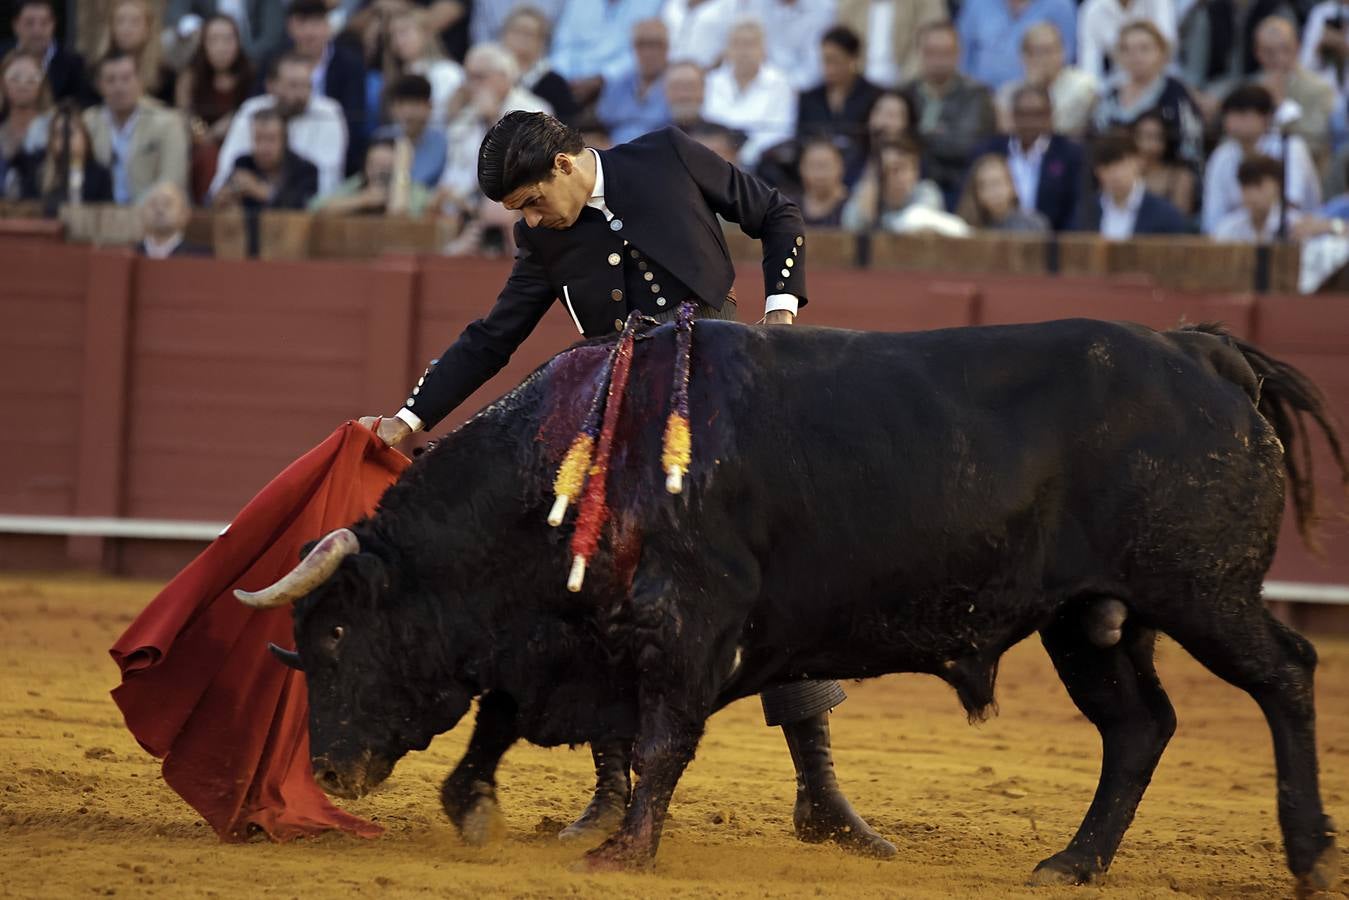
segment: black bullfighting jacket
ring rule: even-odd
[[[471,323],[423,376],[405,405],[429,430],[504,366],[555,300],[562,302],[582,336],[590,338],[621,330],[629,311],[657,314],[691,298],[721,309],[736,275],[717,215],[739,224],[744,233],[762,240],[765,294],[791,294],[806,304],[803,222],[798,207],[777,190],[731,165],[675,128],[665,128],[599,153],[604,177],[604,200],[613,218],[588,205],[571,228],[559,230],[515,224],[517,252],[511,274],[488,315]]]

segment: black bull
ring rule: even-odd
[[[330,792],[356,797],[384,778],[400,757],[453,726],[482,697],[471,747],[442,790],[446,811],[474,839],[495,813],[495,765],[517,738],[548,745],[631,738],[640,779],[621,830],[588,855],[595,866],[647,863],[654,857],[670,797],[714,710],[776,682],[803,677],[864,678],[895,672],[926,672],[951,683],[972,719],[991,709],[998,661],[1008,648],[1037,630],[1075,704],[1101,731],[1104,755],[1097,793],[1075,838],[1036,869],[1040,880],[1087,881],[1107,870],[1176,722],[1152,661],[1157,631],[1170,635],[1213,672],[1252,695],[1270,723],[1277,762],[1279,815],[1290,869],[1307,888],[1330,884],[1337,865],[1333,826],[1322,810],[1314,737],[1313,646],[1267,614],[1260,591],[1276,547],[1287,482],[1305,527],[1313,498],[1304,413],[1320,425],[1349,478],[1322,396],[1302,374],[1211,328],[1157,332],[1140,326],[1074,319],[1037,325],[893,334],[697,323],[690,397],[694,460],[683,495],[667,495],[659,465],[674,346],[670,326],[639,339],[608,481],[612,517],[581,594],[565,591],[570,527],[548,528],[552,476],[596,386],[608,346],[593,342],[561,353],[509,394],[423,455],[385,495],[374,516],[323,539],[271,603],[293,601],[299,665],[307,672],[315,774]],[[1091,614],[1106,597],[1122,602],[1128,613],[1117,642],[1087,640]]]

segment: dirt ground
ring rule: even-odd
[[[384,823],[389,833],[371,842],[334,835],[287,845],[222,843],[159,779],[158,764],[133,742],[108,694],[118,675],[105,649],[158,588],[154,583],[77,577],[34,577],[0,574],[0,896],[59,898],[114,894],[151,897],[505,896],[516,897],[916,897],[1278,897],[1292,894],[1276,820],[1274,773],[1269,733],[1252,700],[1205,672],[1173,643],[1162,643],[1159,665],[1181,724],[1106,881],[1086,888],[1024,888],[1032,866],[1067,843],[1090,802],[1100,761],[1097,733],[1073,708],[1036,641],[1025,642],[1005,658],[998,687],[1001,715],[978,727],[967,725],[951,691],[933,678],[900,675],[848,687],[852,698],[833,716],[836,754],[844,786],[869,820],[901,849],[895,861],[862,861],[827,847],[799,845],[790,832],[791,767],[780,733],[763,727],[756,701],[741,702],[718,715],[677,793],[656,870],[640,875],[582,875],[570,870],[580,851],[558,845],[551,837],[587,800],[589,753],[519,746],[504,762],[500,794],[510,831],[504,842],[482,851],[464,847],[439,809],[436,788],[467,740],[466,726],[405,759],[383,789],[348,808]],[[1321,640],[1317,691],[1323,795],[1332,816],[1349,822],[1349,641]]]

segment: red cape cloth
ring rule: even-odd
[[[227,529],[160,592],[109,651],[122,672],[122,683],[111,692],[134,736],[151,754],[164,759],[162,771],[166,782],[208,821],[224,841],[242,841],[258,828],[278,842],[337,828],[364,837],[377,837],[384,829],[332,806],[312,778],[308,742],[307,697],[302,673],[287,668],[266,650],[269,640],[289,649],[293,644],[291,609],[252,610],[231,595],[236,587],[255,590],[274,582],[296,565],[303,544],[371,513],[383,492],[411,462],[356,422],[348,422],[286,469],[249,502]]]

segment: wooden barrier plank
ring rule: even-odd
[[[985,234],[964,238],[949,238],[931,234],[901,235],[878,233],[871,236],[871,267],[877,269],[894,268],[935,272],[1027,274],[1042,274],[1047,272],[1046,240],[1039,235]]]

